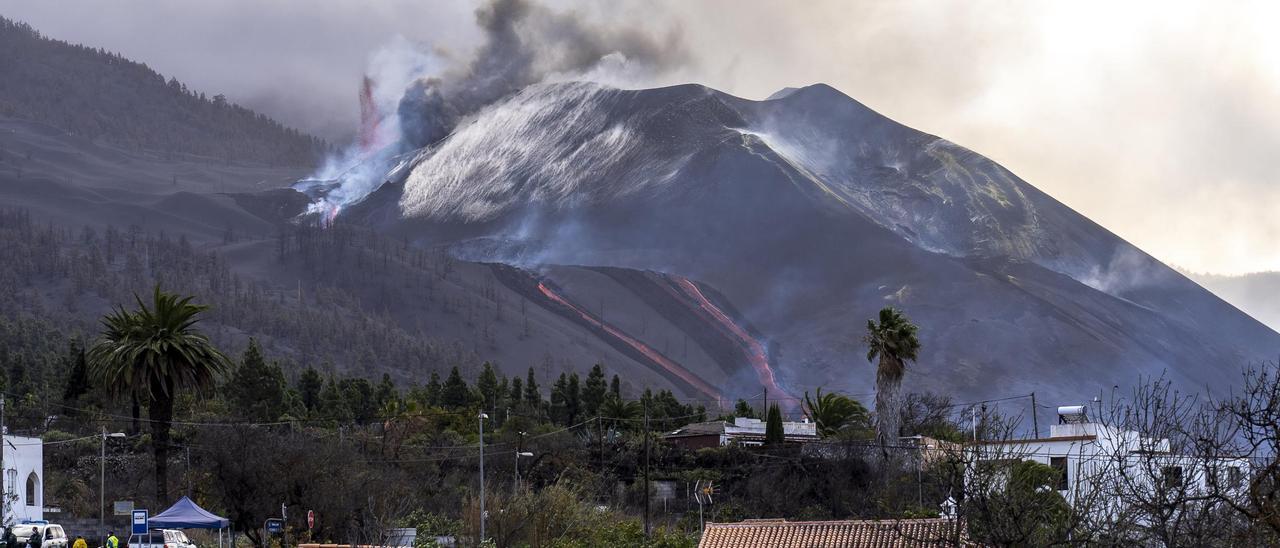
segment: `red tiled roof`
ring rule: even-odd
[[[888,547],[926,547],[951,545],[957,534],[961,545],[973,546],[956,520],[933,518],[935,519],[791,522],[783,520],[749,520],[737,523],[707,523],[698,548],[742,548],[753,547],[802,548]]]

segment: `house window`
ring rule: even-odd
[[[38,506],[39,479],[37,475],[33,472],[27,477],[26,496],[26,505],[30,507]]]
[[[1065,491],[1069,489],[1068,474],[1068,462],[1066,457],[1050,457],[1050,466],[1058,472],[1056,483],[1056,489],[1059,491]]]
[[[1239,488],[1243,485],[1244,477],[1243,470],[1237,466],[1230,466],[1228,469],[1228,486],[1231,488]]]
[[[1181,488],[1183,485],[1183,468],[1180,466],[1167,466],[1162,469],[1163,486],[1167,489]]]

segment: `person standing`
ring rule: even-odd
[[[40,548],[43,542],[43,538],[44,532],[38,528],[33,528],[32,533],[28,540],[28,546],[31,548]]]
[[[88,548],[87,543],[82,536],[77,535],[76,539],[71,548]]]
[[[16,536],[13,532],[12,527],[9,527],[6,529],[6,533],[3,540],[5,548],[19,548],[19,543]]]
[[[119,548],[119,539],[115,535],[113,531],[110,531],[107,540],[105,548]]]

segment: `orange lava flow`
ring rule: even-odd
[[[775,375],[768,361],[767,352],[761,343],[707,298],[693,282],[680,276],[668,275],[685,294],[696,302],[699,308],[720,326],[722,330],[741,344],[750,363],[765,388],[766,394],[769,398],[783,401],[788,407],[795,401],[777,385]]]
[[[553,291],[540,281],[538,288],[546,297],[574,311],[584,320],[602,329],[621,340],[665,369],[683,380],[699,391],[710,397],[718,400],[722,398],[721,394],[714,388],[682,366],[674,362],[644,343],[630,336],[613,326],[601,321],[591,314],[581,309]]]

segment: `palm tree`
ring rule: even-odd
[[[895,443],[899,434],[900,406],[899,388],[906,369],[906,361],[916,361],[920,346],[917,334],[918,328],[899,311],[891,307],[886,307],[879,312],[879,322],[868,320],[866,334],[863,339],[868,347],[867,360],[872,361],[879,359],[876,375],[876,400],[875,404],[877,439],[887,460],[889,444]]]
[[[102,318],[103,330],[88,355],[91,374],[95,381],[118,395],[136,397],[146,403],[152,430],[152,442],[155,464],[157,504],[168,501],[167,470],[174,402],[178,389],[206,389],[214,386],[217,378],[228,370],[229,361],[205,336],[194,329],[199,314],[209,307],[190,303],[192,297],[180,297],[162,292],[156,285],[150,307],[135,295],[138,310],[130,311],[121,306]]]
[[[599,412],[601,417],[610,419],[629,420],[633,419],[640,415],[642,411],[642,406],[640,402],[632,401],[624,401],[619,397],[611,393],[606,396],[600,407]]]
[[[829,437],[835,435],[846,428],[859,427],[865,428],[869,421],[868,413],[865,407],[857,401],[847,396],[836,393],[829,393],[823,394],[821,388],[817,388],[815,397],[811,399],[809,393],[805,392],[804,403],[804,410],[806,414],[816,425],[818,434],[823,437]]]

